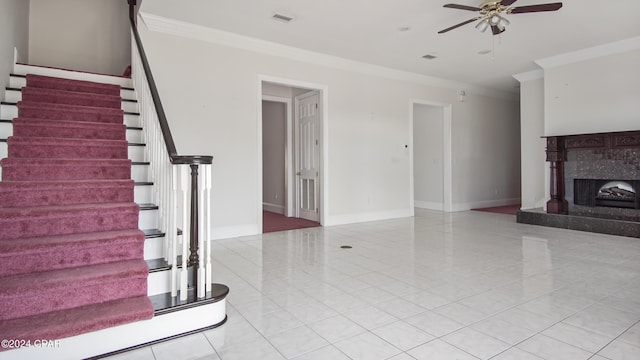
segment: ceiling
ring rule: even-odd
[[[344,58],[435,77],[453,80],[512,93],[518,93],[518,83],[511,75],[539,68],[532,61],[620,40],[640,36],[640,0],[563,0],[564,7],[555,12],[512,14],[507,16],[511,23],[502,35],[492,36],[490,30],[483,34],[474,28],[475,23],[438,35],[437,31],[477,16],[474,12],[441,7],[448,2],[477,7],[482,0],[190,0],[187,6],[184,1],[166,0],[146,0],[141,11],[187,22]],[[555,2],[555,0],[519,0],[513,5],[518,6]],[[272,16],[277,13],[294,18],[288,23],[273,20]],[[426,54],[435,55],[436,59],[426,60],[421,57]],[[478,54],[484,50],[490,50],[489,54]],[[404,27],[409,27],[408,31],[399,31]]]

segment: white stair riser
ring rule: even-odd
[[[158,210],[140,210],[139,217],[139,221],[138,225],[139,229],[156,229],[158,226]]]
[[[164,258],[163,242],[164,244],[164,237],[160,237],[158,238],[149,238],[145,239],[144,246],[144,259],[146,260]]]
[[[143,146],[134,146],[130,145],[128,148],[128,158],[133,161],[145,161],[145,147]]]
[[[141,124],[139,115],[124,114],[124,122],[126,126],[131,127],[141,127]]]
[[[9,102],[13,102],[15,103],[22,100],[22,95],[20,91],[10,90],[5,90],[5,100],[3,101]]]
[[[126,139],[128,142],[141,143],[143,142],[143,135],[142,130],[134,129],[127,129],[126,134]]]
[[[6,142],[0,142],[0,159],[3,159],[8,157],[8,147]]]
[[[9,105],[3,104],[1,105],[0,106],[0,119],[10,120],[15,118],[19,115],[18,114],[17,106],[13,105]]]
[[[13,128],[11,123],[0,122],[0,139],[7,139],[8,137],[13,135]]]
[[[26,86],[26,78],[13,76],[10,76],[9,83],[9,85],[7,86],[14,88],[21,88],[25,86]]]
[[[19,75],[33,74],[54,77],[64,78],[69,79],[89,81],[102,83],[115,84],[126,87],[132,87],[132,79],[123,77],[89,73],[83,72],[33,66],[27,65],[15,64],[13,73]]]
[[[171,291],[170,285],[171,283],[170,271],[158,271],[149,273],[147,284],[147,292],[148,296],[166,293]],[[162,254],[160,256],[156,258],[162,258]],[[145,256],[146,259],[146,253]]]
[[[148,174],[148,165],[139,165],[133,164],[131,170],[131,177],[134,181],[139,182],[145,182],[150,181]]]
[[[137,203],[151,203],[153,202],[153,198],[152,194],[153,190],[153,186],[147,185],[136,185],[134,188],[134,201]]]

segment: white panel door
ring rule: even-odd
[[[297,215],[302,218],[319,222],[319,191],[320,153],[319,124],[320,120],[319,113],[319,94],[316,90],[296,97],[296,139],[297,187],[296,191],[297,195]]]

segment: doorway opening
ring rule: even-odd
[[[262,174],[260,188],[260,215],[263,233],[317,226],[322,224],[323,198],[323,117],[322,90],[293,84],[261,80],[261,110],[260,114],[261,134],[261,160]]]
[[[451,105],[417,100],[411,100],[412,143],[411,180],[411,198],[412,208],[428,209],[448,212],[452,211],[452,180],[451,147]]]

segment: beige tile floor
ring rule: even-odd
[[[341,226],[307,229],[215,241],[215,281],[227,284],[231,289],[227,305],[229,321],[219,328],[112,357],[116,359],[202,359],[243,360],[294,359],[298,360],[383,359],[403,360],[412,359],[578,359],[611,360],[640,359],[640,239],[611,236],[517,224],[513,216],[480,212],[441,213],[416,209],[416,217]],[[341,249],[340,245],[352,245],[352,250]]]

